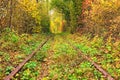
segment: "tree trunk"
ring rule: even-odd
[[[35,1],[38,3],[38,0]]]
[[[12,9],[13,0],[10,0],[10,13],[9,22],[9,26],[11,30],[12,28],[12,12],[13,14]]]

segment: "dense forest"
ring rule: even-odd
[[[0,80],[120,80],[120,0],[0,0]]]

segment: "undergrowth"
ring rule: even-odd
[[[113,42],[112,41],[109,37],[107,41],[108,42],[104,42],[104,39],[101,37],[96,36],[93,38],[88,37],[83,35],[74,34],[70,34],[64,35],[58,34],[53,36],[53,38],[49,40],[47,44],[43,46],[40,51],[38,51],[32,59],[24,65],[24,66],[20,71],[20,72],[16,74],[16,76],[12,79],[14,80],[18,79],[23,80],[37,80],[38,76],[39,76],[42,69],[41,63],[44,63],[49,56],[51,60],[49,62],[48,70],[49,74],[42,79],[45,80],[106,80],[102,74],[89,62],[80,55],[70,44],[77,47],[83,54],[88,56],[95,62],[102,67],[112,76],[117,80],[119,80],[120,78],[120,57],[119,53],[120,49],[120,43],[119,41]],[[37,48],[40,43],[48,36],[44,35],[36,34],[31,35],[27,34],[18,34],[14,31],[12,32],[8,30],[7,32],[1,33],[5,36],[1,36],[0,43],[1,44],[0,49],[0,63],[3,65],[0,65],[0,79],[2,79],[6,76],[21,62],[36,48]],[[12,35],[12,38],[16,38],[15,39],[11,39],[11,37]],[[5,35],[8,33],[9,33],[9,35]]]
[[[91,63],[84,59],[83,58],[82,56],[78,55],[78,51],[77,53],[69,44],[68,41],[74,46],[75,46],[84,54],[88,56],[95,62],[96,62],[112,76],[116,79],[119,79],[120,67],[118,59],[119,60],[117,56],[119,56],[119,52],[120,46],[119,48],[120,42],[113,42],[109,40],[108,41],[107,43],[104,43],[104,41],[102,37],[95,36],[94,38],[90,39],[88,35],[88,37],[86,37],[83,35],[80,36],[76,34],[73,35],[68,35],[67,38],[60,35],[55,36],[55,43],[54,47],[53,47],[55,51],[54,52],[53,58],[54,62],[50,67],[50,73],[48,79],[49,80],[51,79],[56,80],[54,79],[63,80],[100,80],[107,80],[104,77],[104,75],[98,71],[97,70]],[[115,46],[116,45],[118,46]]]
[[[35,34],[29,35],[31,34],[19,34],[15,31],[12,31],[8,28],[6,28],[2,33],[2,35],[0,39],[0,45],[1,43],[0,50],[0,64],[3,64],[1,65],[0,66],[0,79],[2,79],[6,76],[20,63],[30,54],[31,54],[33,50],[35,50],[46,37],[46,35]],[[18,79],[21,75],[21,80],[29,79],[30,78],[29,73],[34,73],[30,76],[33,77],[33,79],[32,80],[34,79],[33,75],[35,76],[39,73],[36,70],[36,65],[39,63],[33,60],[32,62],[28,62],[25,66],[22,71],[24,71],[19,75],[18,73],[16,76]],[[47,55],[43,54],[43,51],[45,51],[46,47],[44,47],[42,52],[39,52],[35,58],[37,58],[38,61],[43,61],[43,60],[46,56]],[[34,71],[31,71],[32,70]]]

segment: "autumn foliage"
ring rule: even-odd
[[[111,0],[113,1],[105,0],[97,0],[93,1],[91,0],[91,3],[90,0],[86,0],[83,4],[83,8],[82,21],[84,26],[82,30],[83,30],[83,33],[89,32],[88,33],[92,34],[92,36],[97,35],[105,37],[103,38],[108,38],[108,35],[110,38],[110,36],[115,38],[119,38],[118,37],[120,33],[120,28],[119,23],[120,25],[120,1],[118,0]]]

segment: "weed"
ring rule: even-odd
[[[10,61],[10,55],[8,53],[4,53],[4,60],[6,61]]]
[[[68,77],[69,80],[78,80],[75,74],[70,74]]]
[[[5,70],[5,74],[7,75],[11,72],[14,67],[10,66],[7,66]]]
[[[36,56],[35,54],[35,59],[38,61],[43,61],[46,56],[46,54],[44,53],[39,52],[39,54],[38,52]]]
[[[1,65],[0,68],[0,74],[2,74],[3,70]]]
[[[28,68],[29,69],[25,69],[21,74],[22,75],[20,79],[23,80],[36,80],[36,76],[40,75],[39,74],[39,72],[34,70],[34,71]]]
[[[80,65],[81,68],[90,68],[91,67],[91,63],[89,62],[82,62]]]
[[[31,47],[28,46],[24,44],[23,43],[20,47],[21,50],[26,54],[30,54],[32,50]]]
[[[30,78],[31,71],[29,69],[25,69],[27,70],[23,71],[23,76],[22,74],[21,80],[29,80]]]
[[[3,56],[4,54],[4,52],[0,51],[0,56]]]
[[[18,36],[13,33],[11,35],[11,40],[14,44],[15,43],[19,41],[19,36]]]
[[[102,74],[96,70],[94,70],[94,72],[93,72],[95,77],[97,78],[95,79],[100,79],[102,76]]]
[[[91,48],[83,44],[76,44],[75,46],[79,49],[85,54],[87,54],[87,53],[91,55],[92,56],[98,53],[98,50],[95,48]]]
[[[31,61],[25,65],[25,68],[32,69],[33,69],[37,66],[37,62]]]

